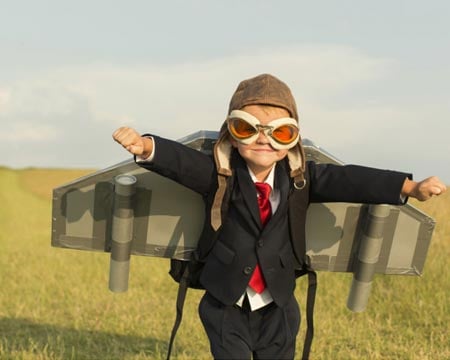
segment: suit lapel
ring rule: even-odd
[[[245,217],[249,217],[245,213],[250,213],[252,222],[259,228],[261,228],[261,223],[259,209],[257,201],[257,194],[256,189],[252,180],[248,172],[247,168],[244,169],[240,167],[236,169],[236,173],[238,184],[245,208],[241,206],[237,206],[237,208]]]
[[[273,213],[271,218],[266,225],[265,230],[269,230],[272,226],[276,226],[280,217],[284,216],[286,213],[286,209],[288,205],[288,199],[290,187],[289,178],[284,167],[284,164],[278,163],[275,170],[274,187],[280,191],[280,201],[277,210]]]

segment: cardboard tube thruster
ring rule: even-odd
[[[363,233],[360,241],[360,245],[357,259],[354,267],[353,280],[347,302],[347,306],[351,311],[358,312],[364,311],[366,307],[370,293],[373,278],[375,271],[375,267],[378,261],[381,249],[383,238],[383,232],[386,221],[390,213],[390,205],[370,205],[369,208]]]
[[[128,284],[130,260],[131,248],[133,233],[133,222],[134,218],[133,203],[133,197],[135,190],[136,178],[131,175],[119,175],[114,178],[115,187],[114,188],[114,206],[111,235],[112,239],[109,281],[109,289],[114,292],[125,292],[128,288]]]

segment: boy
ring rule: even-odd
[[[141,135],[131,128],[119,128],[112,137],[135,156],[139,165],[168,177],[203,195],[205,201],[206,215],[203,232],[199,240],[196,256],[204,265],[199,281],[206,290],[199,306],[199,314],[209,339],[213,357],[219,359],[268,359],[293,359],[295,352],[295,341],[300,322],[299,308],[293,294],[297,270],[303,267],[300,247],[305,237],[306,210],[310,202],[346,202],[403,204],[409,196],[424,200],[444,192],[446,188],[435,176],[420,182],[412,182],[410,174],[351,165],[341,166],[318,164],[306,162],[298,127],[298,116],[295,101],[287,85],[272,75],[263,74],[241,82],[231,99],[227,118],[222,127],[211,157],[172,141],[155,136]]]

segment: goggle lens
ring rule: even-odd
[[[283,125],[278,127],[273,130],[271,136],[277,141],[283,144],[288,144],[297,139],[298,133],[298,128],[292,125]]]
[[[232,133],[233,136],[239,139],[245,139],[250,137],[257,133],[257,129],[256,129],[250,124],[246,121],[238,118],[233,118],[235,119],[230,119],[229,128],[229,129]]]

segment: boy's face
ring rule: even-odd
[[[288,151],[287,149],[279,150],[275,149],[270,145],[269,141],[262,131],[261,131],[255,141],[247,145],[241,143],[231,137],[231,143],[233,147],[237,148],[240,154],[257,178],[261,175],[265,178],[268,174],[276,162],[282,159],[287,155]],[[269,106],[248,105],[240,109],[254,116],[260,121],[262,125],[266,125],[273,120],[285,117],[290,117],[288,111],[282,108]],[[257,179],[261,181],[265,179]]]

